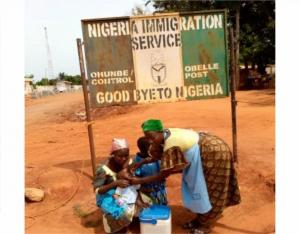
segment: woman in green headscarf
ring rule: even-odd
[[[189,165],[182,170],[182,197],[184,206],[197,215],[192,221],[186,223],[183,227],[187,229],[191,229],[191,233],[209,233],[212,225],[221,215],[224,209],[229,206],[235,205],[240,203],[240,194],[232,155],[229,147],[223,140],[216,136],[207,133],[199,132],[199,133],[192,130],[175,128],[164,129],[160,120],[149,119],[142,124],[142,128],[145,135],[152,146],[156,151],[160,151],[160,154],[156,154],[152,156],[161,160],[163,164],[168,166],[171,172],[173,163],[165,161],[173,158],[169,156],[176,152],[181,152],[184,156]]]

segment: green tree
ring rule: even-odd
[[[74,85],[81,85],[81,76],[79,75],[74,75],[74,76],[66,74],[67,73],[61,72],[59,74],[59,80],[63,80],[71,82]],[[56,80],[55,81],[56,83]]]
[[[49,81],[49,85],[56,85],[57,79],[50,79]]]
[[[74,75],[74,76],[66,74],[65,72],[61,72],[58,74],[58,78],[54,79],[47,80],[49,79],[47,78],[43,78],[39,81],[34,84],[37,85],[56,85],[56,82],[59,80],[63,80],[71,82],[74,85],[81,85],[81,76],[79,75]]]
[[[79,75],[72,76],[70,75],[66,75],[64,80],[71,82],[72,82],[73,85],[80,85],[81,83],[81,76]]]
[[[58,76],[59,80],[65,80],[66,74],[64,72],[60,72]]]
[[[46,78],[42,78],[41,80],[36,82],[36,85],[42,86],[46,86],[49,85],[49,80]]]
[[[241,25],[240,46],[241,56],[240,61],[245,63],[246,68],[250,64],[253,66],[258,64],[258,70],[260,73],[264,73],[266,65],[275,63],[275,1],[248,1],[250,2],[245,1],[241,8],[241,19],[240,23]]]
[[[141,15],[145,14],[145,13],[141,6],[137,6],[137,5],[132,9],[131,14],[134,15]]]

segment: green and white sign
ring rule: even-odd
[[[90,99],[93,107],[99,107],[113,105],[123,105],[153,102],[165,102],[183,100],[195,100],[207,98],[217,98],[228,96],[229,92],[228,87],[227,47],[226,32],[226,11],[196,12],[184,14],[175,13],[167,14],[159,14],[152,16],[143,16],[97,19],[82,20],[82,24],[88,79],[89,77]]]

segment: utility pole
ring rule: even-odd
[[[50,77],[46,77],[50,80],[50,79],[54,79],[54,76],[53,65],[51,57],[50,48],[48,40],[47,29],[48,28],[44,27],[45,32],[46,46],[47,53],[48,67],[48,76]]]

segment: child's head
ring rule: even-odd
[[[118,173],[117,174],[117,179],[123,179],[130,180],[132,177],[133,176],[131,172],[129,167],[123,169]]]
[[[152,158],[159,160],[161,160],[161,159],[163,155],[163,147],[160,145],[155,144],[151,144],[150,146],[149,153]]]
[[[140,137],[137,142],[137,145],[139,149],[141,154],[146,157],[148,156],[148,152],[150,144],[148,143],[150,142],[148,142],[146,137]]]

